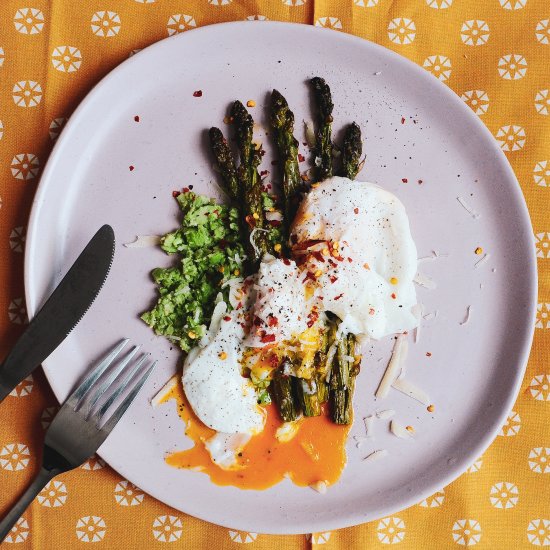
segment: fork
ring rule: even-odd
[[[41,468],[37,476],[22,496],[0,523],[0,544],[32,501],[48,483],[52,479],[59,474],[80,466],[95,453],[120,420],[143,386],[156,365],[156,361],[147,368],[143,367],[150,354],[144,354],[139,360],[132,362],[141,346],[135,346],[121,358],[119,363],[101,380],[102,376],[112,364],[129,341],[125,339],[116,346],[86,377],[67,399],[51,423],[46,433]],[[111,412],[110,408],[127,387],[131,389],[117,407]],[[114,390],[107,397],[108,391],[112,386]]]

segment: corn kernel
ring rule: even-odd
[[[225,269],[224,266],[219,266],[218,271],[222,273],[223,273]]]
[[[188,333],[188,337],[192,339],[195,339],[197,336],[195,332],[193,331],[189,331]]]
[[[276,243],[274,246],[274,250],[277,252],[280,252],[282,248],[281,244],[280,243]]]
[[[221,352],[220,354],[219,352],[219,357],[221,360],[225,360],[227,357],[227,353],[225,352]]]
[[[390,282],[392,285],[396,285],[398,283],[398,279],[396,277],[392,277],[390,278]]]
[[[414,433],[415,430],[414,430],[413,426],[408,425],[407,427],[406,425],[406,430],[410,432],[410,433]]]
[[[434,405],[432,404],[431,404],[427,407],[427,411],[429,412],[433,412],[435,409]]]
[[[481,255],[483,253],[483,249],[481,247],[477,247],[474,252],[475,252],[476,255]]]
[[[311,186],[312,188],[316,188],[321,184],[319,183],[312,183]]]
[[[226,124],[230,124],[232,121],[232,117],[226,116],[225,116],[223,120],[224,123]]]
[[[256,212],[253,213],[253,218],[257,220],[259,219],[259,214]]]
[[[366,263],[362,266],[367,270],[370,270],[370,267],[368,263]]]
[[[240,270],[239,269],[235,269],[234,271],[234,275],[237,276],[241,275],[240,274]]]
[[[322,270],[318,269],[315,273],[316,274],[314,274],[316,278],[319,278],[322,274]]]
[[[253,100],[248,100],[247,103],[247,107],[251,107],[251,108],[256,106],[256,102]]]

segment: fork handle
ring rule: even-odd
[[[4,540],[18,520],[23,514],[29,505],[51,479],[61,472],[56,469],[48,470],[41,466],[39,473],[24,493],[0,523],[0,543]]]

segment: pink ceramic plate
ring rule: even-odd
[[[159,370],[99,453],[112,467],[153,496],[178,509],[217,524],[255,532],[298,533],[339,528],[379,518],[410,506],[449,483],[479,457],[501,428],[518,392],[532,338],[536,287],[534,247],[528,214],[515,175],[490,133],[456,95],[421,68],[382,47],[345,34],[300,25],[244,22],[206,27],[162,41],[126,61],[97,85],[69,120],[44,170],[29,226],[25,276],[28,308],[32,315],[84,243],[102,223],[112,223],[119,242],[110,278],[92,309],[69,338],[45,364],[46,374],[58,399],[64,399],[84,370],[118,339],[125,336],[143,344],[160,362]],[[266,123],[265,100],[273,86],[284,92],[299,121],[311,118],[307,78],[322,74],[333,87],[336,133],[353,119],[363,127],[367,160],[360,179],[376,182],[398,195],[407,207],[420,257],[430,255],[433,249],[446,256],[420,263],[420,270],[437,282],[436,290],[418,289],[418,297],[426,308],[419,342],[410,346],[407,377],[428,392],[436,408],[432,415],[421,404],[394,390],[379,404],[372,396],[388,359],[388,340],[367,348],[355,398],[356,422],[350,435],[363,435],[362,417],[378,409],[394,408],[400,421],[415,425],[415,441],[404,441],[388,433],[387,422],[378,424],[376,439],[357,449],[351,436],[348,446],[348,463],[339,483],[324,495],[285,482],[262,492],[215,486],[204,474],[171,468],[163,462],[166,453],[189,445],[173,405],[152,409],[148,400],[177,369],[182,356],[162,338],[156,338],[138,316],[156,296],[149,270],[174,261],[155,248],[131,249],[121,246],[139,235],[162,234],[178,225],[178,210],[171,191],[192,184],[197,192],[217,193],[205,138],[205,128],[222,123],[226,107],[234,98],[257,101],[253,113],[260,125]],[[378,462],[363,462],[361,458],[376,449],[387,449],[390,455]],[[474,249],[480,245],[490,256],[476,269]],[[457,196],[480,215],[476,220],[458,201]],[[469,305],[471,319],[462,325]],[[271,169],[269,155],[263,168]]]

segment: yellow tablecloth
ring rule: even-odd
[[[163,545],[175,548],[230,548],[242,543],[252,548],[380,548],[396,543],[400,548],[438,550],[467,545],[500,550],[550,545],[550,185],[550,4],[545,0],[263,0],[1,0],[0,11],[0,358],[5,355],[26,322],[22,276],[25,227],[41,169],[65,120],[94,83],[132,53],[171,34],[222,21],[268,19],[309,23],[365,37],[408,57],[449,85],[484,121],[510,159],[522,187],[532,217],[540,272],[540,293],[535,339],[531,359],[518,401],[495,443],[460,479],[419,504],[380,521],[338,531],[286,537],[237,532],[205,523],[165,506],[126,482],[97,459],[51,482],[32,505],[7,540],[20,548],[55,549],[78,548],[88,542],[107,549],[144,549]],[[41,372],[21,383],[0,407],[0,514],[5,512],[39,468],[42,433],[57,406]]]

